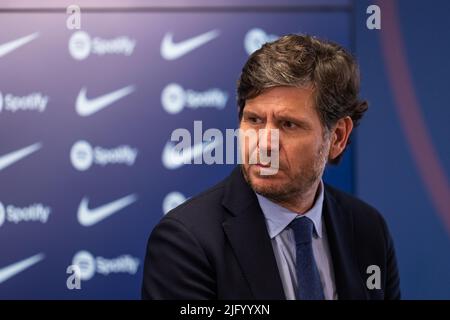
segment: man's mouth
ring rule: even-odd
[[[265,168],[269,168],[272,166],[269,164],[263,164],[259,163],[254,165],[258,166],[256,167]]]

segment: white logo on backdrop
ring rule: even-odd
[[[41,203],[35,203],[30,205],[26,207],[20,207],[10,204],[5,207],[0,201],[0,227],[6,221],[16,224],[23,222],[39,222],[44,224],[48,222],[49,216],[52,211],[50,207],[45,205]]]
[[[35,39],[39,36],[38,32],[23,37],[1,44],[0,45],[0,58],[28,43]]]
[[[162,204],[163,209],[163,213],[166,214],[171,210],[175,208],[185,202],[188,199],[181,193],[176,191],[168,193],[163,200],[163,206]]]
[[[15,263],[9,265],[0,269],[0,284],[13,277],[24,271],[39,262],[45,258],[44,254],[41,253]]]
[[[69,46],[68,44],[69,51],[72,57],[77,60],[82,60],[87,58],[91,54],[102,56],[110,54],[130,56],[133,52],[137,41],[126,36],[120,36],[113,39],[105,39],[98,37],[91,37],[86,31],[78,31],[73,33],[69,41]]]
[[[177,59],[198,48],[204,45],[220,35],[218,30],[212,30],[203,34],[175,43],[173,40],[173,33],[166,33],[162,41],[160,51],[162,57],[167,60],[173,60]]]
[[[87,91],[87,88],[82,88],[79,93],[77,97],[76,104],[76,110],[79,116],[83,116],[84,117],[89,116],[107,107],[122,98],[130,94],[136,89],[131,85],[117,90],[92,99],[88,99],[86,95]]]
[[[78,266],[80,271],[80,279],[86,281],[92,279],[95,274],[98,273],[107,276],[113,273],[127,273],[131,275],[136,274],[140,263],[139,259],[128,254],[125,254],[113,259],[107,259],[99,256],[95,258],[90,252],[83,250],[75,254],[72,260],[72,265]]]
[[[161,96],[161,102],[165,111],[171,114],[176,114],[182,111],[184,107],[193,109],[202,108],[215,108],[220,110],[225,108],[228,98],[228,93],[217,88],[213,88],[202,92],[198,92],[188,89],[183,89],[179,84],[173,83],[169,83],[163,90]]]
[[[266,33],[265,31],[259,28],[253,28],[247,32],[244,38],[244,47],[246,51],[249,55],[253,53],[255,51],[262,47],[263,44],[277,40],[279,36]]]
[[[90,143],[81,139],[80,141],[75,142],[71,149],[70,156],[71,162],[75,169],[82,171],[88,170],[93,164],[104,166],[114,164],[120,164],[129,166],[133,166],[136,160],[139,150],[128,145],[123,145],[113,148],[106,148],[98,146],[92,147]]]
[[[0,156],[0,171],[12,165],[20,160],[21,160],[40,149],[42,147],[42,143],[36,143],[34,144],[26,147],[9,153],[2,156]]]
[[[86,197],[83,198],[80,203],[77,214],[78,220],[81,225],[87,227],[94,225],[109,217],[128,206],[137,201],[137,194],[131,194],[103,205],[96,208],[88,208],[89,199]]]
[[[18,111],[31,111],[44,112],[47,107],[49,97],[40,92],[36,92],[23,96],[16,96],[10,93],[2,94],[0,91],[0,112],[4,111],[8,111],[14,113]]]
[[[207,142],[201,142],[185,148],[181,150],[177,150],[177,145],[171,141],[168,141],[165,146],[162,153],[162,162],[165,168],[171,170],[177,169],[181,167],[186,164],[191,164],[193,159],[201,157],[204,154],[212,151],[215,147],[219,145],[219,142],[215,141]]]
[[[6,218],[6,212],[5,208],[1,202],[0,203],[0,226],[2,226]]]

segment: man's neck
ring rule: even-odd
[[[300,194],[296,194],[285,199],[270,199],[270,200],[287,209],[298,214],[302,215],[308,211],[312,208],[318,195],[319,195],[320,179],[307,191]]]

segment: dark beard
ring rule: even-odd
[[[243,165],[241,165],[241,169],[243,173],[245,179],[249,185],[255,192],[268,199],[276,203],[281,203],[288,202],[294,197],[301,197],[301,195],[306,194],[314,185],[321,176],[321,172],[315,172],[306,179],[303,175],[303,177],[294,177],[291,179],[291,183],[288,183],[278,188],[262,188],[253,184],[251,179],[248,173],[245,169]]]
[[[253,184],[250,174],[246,170],[245,166],[241,164],[241,170],[245,179],[249,185],[255,192],[276,203],[288,203],[292,201],[292,199],[298,199],[309,193],[314,186],[318,183],[323,173],[326,161],[324,153],[326,147],[325,143],[320,149],[312,166],[302,171],[298,174],[290,179],[290,182],[276,188],[270,187],[260,187]],[[270,179],[269,175],[267,178]]]

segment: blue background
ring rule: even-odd
[[[16,276],[0,283],[0,298],[57,299],[139,299],[144,254],[148,234],[163,215],[162,201],[169,192],[177,191],[189,198],[224,178],[232,169],[232,165],[189,165],[173,170],[166,169],[161,162],[161,153],[173,129],[186,128],[193,132],[193,120],[203,120],[203,128],[235,128],[237,123],[235,96],[235,83],[248,56],[244,48],[244,37],[249,30],[256,27],[275,35],[304,32],[337,42],[354,52],[361,66],[362,97],[369,100],[370,106],[340,166],[328,168],[324,180],[342,189],[355,194],[379,209],[386,218],[395,242],[400,269],[403,297],[415,299],[450,299],[450,225],[445,224],[450,214],[435,205],[411,151],[413,140],[406,138],[402,121],[382,47],[385,20],[394,17],[399,25],[406,55],[405,60],[411,76],[421,113],[448,187],[450,159],[448,122],[450,118],[448,81],[450,44],[445,39],[450,26],[446,15],[450,10],[448,1],[391,1],[396,7],[396,15],[384,14],[393,8],[378,0],[382,12],[382,30],[366,29],[366,9],[372,1],[251,1],[110,1],[77,1],[82,10],[82,29],[94,37],[109,39],[124,35],[138,41],[132,55],[93,55],[81,61],[72,59],[68,49],[69,40],[74,31],[66,29],[65,1],[41,1],[38,8],[35,1],[6,1],[0,5],[0,44],[37,32],[37,38],[16,51],[0,58],[0,92],[26,95],[37,90],[51,97],[45,112],[0,112],[0,156],[37,142],[43,143],[41,149],[10,167],[0,170],[0,203],[23,207],[40,202],[53,208],[48,222],[3,223],[0,227],[0,269],[38,253],[44,253],[44,259]],[[87,250],[94,255],[111,259],[127,254],[140,259],[139,271],[134,275],[119,273],[106,276],[97,273],[92,279],[82,282],[82,290],[68,290],[66,269],[79,250]],[[70,149],[77,140],[87,140],[91,145],[113,148],[125,143],[139,150],[135,166],[111,165],[103,167],[95,165],[86,171],[76,171],[70,161]],[[172,81],[197,92],[217,87],[228,93],[227,105],[222,111],[214,108],[186,109],[175,115],[166,112],[161,105],[161,91]],[[89,207],[96,207],[129,194],[138,194],[138,200],[118,213],[91,227],[82,227],[77,221],[77,209],[82,198],[90,197]],[[160,56],[160,43],[166,32],[173,32],[176,42],[214,29],[219,29],[220,36],[178,60],[168,61]],[[88,87],[88,97],[95,97],[132,84],[136,90],[107,109],[89,117],[79,117],[75,111],[75,100],[82,87]]]

